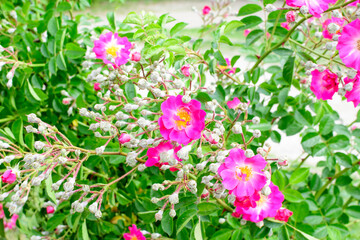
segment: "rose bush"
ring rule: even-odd
[[[199,37],[186,33],[186,23],[177,21],[168,14],[157,16],[151,13],[129,13],[125,19],[118,20],[112,12],[107,14],[107,23],[93,24],[97,19],[87,15],[75,15],[74,11],[89,7],[89,1],[19,1],[15,3],[7,1],[1,4],[0,47],[1,84],[0,175],[0,236],[4,238],[12,230],[31,239],[208,239],[357,239],[360,214],[359,172],[360,132],[356,124],[360,119],[360,113],[349,126],[342,123],[344,118],[327,102],[337,95],[354,105],[353,112],[359,103],[360,16],[359,1],[266,0],[244,5],[234,11],[229,0],[212,2],[195,11],[203,22]],[[279,144],[284,149],[289,148],[287,136],[300,136],[304,153],[295,160],[271,151],[273,144]]]

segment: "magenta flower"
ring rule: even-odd
[[[141,233],[140,229],[137,229],[136,225],[134,223],[129,229],[130,233],[126,233],[123,235],[125,240],[146,240],[145,236]]]
[[[290,218],[293,214],[293,212],[285,208],[282,208],[278,209],[276,214],[274,218],[276,219],[274,220],[277,220],[281,221],[288,222],[289,216]]]
[[[288,22],[284,22],[280,24],[281,26],[282,27],[288,30],[290,30],[290,26],[289,26]]]
[[[354,105],[354,107],[357,107],[360,102],[360,70],[355,77],[354,79],[345,78],[344,80],[345,84],[352,83],[353,83],[353,87],[351,91],[347,91],[345,95],[345,98],[346,96],[348,102],[352,101]]]
[[[131,136],[130,135],[126,133],[122,133],[118,139],[121,145],[122,144],[129,142],[131,140]]]
[[[161,153],[165,153],[171,150],[173,150],[173,154],[169,157],[173,157],[178,161],[182,161],[179,157],[178,159],[177,152],[182,148],[181,146],[175,147],[170,143],[172,142],[161,142],[157,147],[151,148],[148,149],[147,154],[148,160],[144,164],[148,167],[155,166],[161,168],[162,165],[168,165],[168,162],[162,160],[164,160],[165,159],[161,159]],[[171,171],[175,171],[178,169],[176,168],[170,168]]]
[[[113,65],[115,68],[119,66],[127,63],[129,58],[130,52],[131,44],[126,37],[119,37],[117,33],[107,32],[109,33],[101,34],[99,40],[94,40],[94,46],[93,51],[98,59],[102,59],[105,64],[111,64],[111,60],[108,60],[108,55],[112,56],[115,60],[115,63]]]
[[[187,64],[181,67],[181,71],[184,76],[189,77],[190,75],[190,70],[189,72],[190,66],[191,65]]]
[[[55,212],[55,210],[53,206],[47,206],[46,210],[47,212],[47,214],[51,214]]]
[[[296,19],[296,13],[294,11],[290,11],[286,13],[286,19],[288,23],[291,23],[295,21]]]
[[[360,0],[358,1],[356,1],[348,5],[349,6],[356,6],[359,2],[360,4]],[[350,0],[345,1],[347,2]]]
[[[268,196],[263,195],[256,191],[253,198],[256,199],[256,207],[252,207],[246,208],[240,206],[236,206],[235,213],[233,216],[237,217],[241,215],[243,219],[253,222],[259,222],[269,217],[275,217],[277,213],[278,209],[280,209],[284,200],[284,196],[281,192],[277,186],[272,183],[270,183],[271,194]]]
[[[160,132],[164,139],[179,142],[177,143],[186,145],[193,140],[201,139],[201,133],[205,126],[205,120],[206,112],[203,110],[201,110],[201,103],[196,100],[192,100],[188,103],[184,103],[182,99],[183,98],[182,94],[177,96],[170,96],[166,101],[161,104],[161,107],[163,114],[158,121],[160,128]]]
[[[333,18],[325,20],[323,24],[322,23],[323,29],[323,37],[328,39],[332,39],[335,34],[339,34],[342,30],[345,22],[344,19],[332,17]],[[328,29],[329,24],[330,24],[333,23],[339,26],[339,30],[338,31],[334,33],[330,33]]]
[[[246,158],[244,150],[236,148],[230,151],[229,156],[225,159],[225,163],[224,163],[219,167],[218,172],[222,179],[223,179],[222,183],[225,188],[229,190],[229,193],[233,193],[236,197],[240,198],[245,196],[249,196],[253,195],[255,191],[258,191],[262,189],[266,183],[267,180],[262,171],[268,163],[259,154],[251,158]]]
[[[356,70],[360,71],[360,20],[356,18],[356,20],[348,24],[344,27],[341,35],[338,40],[337,50],[339,51],[339,56],[347,67],[356,69]]]
[[[245,29],[243,34],[246,38],[248,36],[251,31],[250,29]]]
[[[227,104],[227,105],[230,109],[234,109],[238,107],[239,106],[241,102],[240,101],[236,96],[232,101],[228,101]]]
[[[211,9],[208,5],[205,5],[203,9],[202,10],[203,15],[206,15],[210,13]]]
[[[4,218],[5,216],[3,209],[3,206],[0,202],[0,219]]]
[[[136,52],[132,53],[131,57],[131,61],[139,62],[141,59],[141,54],[139,52]]]
[[[101,90],[100,85],[100,83],[95,83],[94,86],[94,90],[96,91],[100,91]]]
[[[13,214],[9,222],[5,221],[4,222],[4,228],[7,229],[12,229],[16,226],[16,222],[19,216],[17,214]]]
[[[11,169],[8,169],[8,171],[7,169],[1,177],[3,183],[5,183],[12,184],[16,179],[16,174],[13,173]]]
[[[337,0],[286,0],[286,4],[289,6],[294,7],[298,7],[307,6],[309,10],[309,13],[313,15],[318,18],[322,16],[319,15],[321,14],[329,8],[329,3],[333,4],[337,2]]]
[[[333,95],[338,91],[338,83],[339,85],[338,77],[337,75],[333,73],[326,69],[325,71],[321,72],[320,71],[316,69],[311,72],[312,76],[312,79],[310,88],[317,98],[318,99],[327,100],[332,99]]]

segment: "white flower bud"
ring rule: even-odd
[[[305,5],[304,5],[300,8],[300,12],[304,15],[308,14],[309,12],[309,8]]]
[[[247,221],[245,219],[241,219],[240,224],[242,225],[246,225]]]
[[[161,221],[163,216],[163,210],[159,210],[155,215],[156,222],[157,221]]]
[[[224,219],[226,218],[220,218],[219,220],[219,224],[224,224],[226,220]]]
[[[262,228],[264,226],[264,222],[262,221],[258,222],[257,221],[256,225],[258,228]]]
[[[267,4],[265,8],[266,11],[270,13],[271,12],[273,12],[277,10],[277,8],[272,4]]]
[[[99,147],[95,149],[96,155],[102,155],[104,153],[105,147],[106,146],[103,146]]]
[[[89,207],[89,211],[94,214],[97,212],[98,207],[98,203],[96,202],[92,203]]]
[[[240,122],[236,122],[232,128],[233,133],[236,134],[241,134],[242,132],[242,127]]]
[[[247,149],[245,152],[245,156],[248,158],[250,158],[254,156],[254,154],[252,150],[251,149]]]
[[[340,26],[338,24],[334,23],[330,23],[327,28],[330,34],[335,34],[340,28]]]
[[[255,138],[259,138],[261,135],[261,131],[259,130],[254,130],[253,135]]]
[[[169,213],[169,216],[173,218],[176,216],[176,212],[175,209],[171,209]]]
[[[347,84],[344,86],[345,91],[351,91],[353,88],[353,83],[351,82]]]
[[[161,234],[157,233],[152,233],[151,235],[151,239],[157,239],[161,237]]]
[[[252,119],[252,123],[255,124],[259,124],[260,122],[260,118],[259,117],[255,117]]]
[[[97,218],[101,218],[102,216],[102,212],[99,210],[97,210],[95,214],[96,219]]]
[[[190,153],[192,146],[190,145],[188,145],[182,148],[177,152],[177,156],[181,159],[184,160],[188,160],[189,158],[189,151]]]

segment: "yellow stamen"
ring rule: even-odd
[[[260,199],[257,201],[256,202],[257,207],[259,207],[265,203],[267,201],[268,197],[264,195],[260,194]]]
[[[134,236],[129,240],[137,240],[139,239],[135,236]]]
[[[357,43],[357,48],[360,52],[360,40],[358,40]]]
[[[118,56],[117,55],[117,52],[119,48],[116,46],[113,45],[111,46],[106,49],[106,53],[112,55],[114,57]]]
[[[189,113],[186,109],[181,108],[181,109],[178,110],[176,115],[182,120],[176,120],[175,122],[178,128],[181,129],[185,128],[189,123],[191,121],[191,117]]]
[[[243,167],[236,167],[236,169],[240,171],[240,175],[239,175],[237,170],[235,174],[235,175],[238,180],[243,180],[243,176],[246,175],[245,177],[245,181],[249,181],[250,178],[252,174],[252,168],[248,167],[249,166],[245,166]]]

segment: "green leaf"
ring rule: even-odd
[[[332,132],[335,125],[335,121],[329,116],[325,116],[321,119],[319,127],[319,131],[321,134],[322,135],[326,135]]]
[[[212,99],[208,94],[208,93],[203,92],[199,92],[196,97],[196,99],[203,103],[205,103],[209,101],[212,101]]]
[[[30,83],[28,79],[27,78],[27,83],[29,91],[31,95],[35,100],[40,102],[41,100],[39,96],[38,96],[34,90],[34,89]]]
[[[138,25],[142,25],[142,21],[139,15],[138,15],[134,12],[130,12],[124,20],[123,23],[133,24]]]
[[[71,5],[70,3],[65,1],[66,2],[63,2],[59,3],[59,4],[56,9],[57,13],[58,12],[68,11],[72,9]]]
[[[290,88],[284,88],[280,90],[279,95],[278,97],[280,106],[284,106],[288,97],[288,95]]]
[[[286,227],[287,226],[282,226],[279,231],[278,234],[278,240],[290,240],[289,233]]]
[[[56,200],[55,193],[51,186],[52,186],[53,183],[52,178],[50,173],[50,176],[45,180],[46,188],[46,192],[48,196],[49,196],[53,203],[54,203],[58,202]]]
[[[151,57],[160,53],[163,51],[163,47],[158,45],[154,46],[153,46],[149,48],[144,51],[144,58],[151,58]]]
[[[129,82],[128,81],[125,85],[125,93],[128,99],[132,99],[131,100],[136,97],[136,90],[133,83]]]
[[[240,21],[236,20],[233,20],[226,24],[224,31],[225,34],[232,31],[233,30],[244,25],[244,23]]]
[[[337,150],[341,150],[345,149],[350,145],[349,138],[344,135],[338,135],[332,138],[328,141],[329,147],[331,149]]]
[[[108,12],[106,16],[107,16],[107,19],[112,30],[115,31],[116,31],[115,21],[114,12]]]
[[[293,77],[293,74],[295,62],[295,57],[289,56],[289,57],[284,66],[283,73],[283,77],[286,82],[288,82],[289,85],[291,85]]]
[[[194,209],[190,209],[186,211],[177,219],[177,230],[176,234],[179,234],[181,231],[186,225],[197,213],[198,212]]]
[[[219,65],[223,66],[227,66],[226,60],[225,59],[220,51],[216,51],[214,54],[215,59],[218,61]]]
[[[62,52],[61,52],[57,55],[56,59],[56,63],[60,70],[66,71],[67,69],[65,60]]]
[[[221,229],[223,230],[216,231],[213,235],[210,240],[227,240],[231,237],[233,230],[231,229]]]
[[[57,214],[52,217],[47,221],[47,225],[46,229],[49,231],[53,231],[58,225],[62,224],[66,217],[66,215],[61,213],[59,214]]]
[[[183,22],[180,22],[178,23],[174,26],[171,28],[170,32],[170,36],[173,36],[178,32],[185,28],[188,24]]]
[[[360,206],[350,206],[346,208],[345,211],[348,215],[354,218],[359,219],[360,219]]]
[[[296,121],[304,125],[311,126],[312,126],[313,120],[313,119],[310,112],[309,111],[301,110],[296,110],[295,113],[294,117]]]
[[[56,57],[55,59],[55,57],[51,57],[49,62],[48,65],[49,71],[51,75],[56,75],[57,71]]]
[[[86,219],[84,219],[84,221],[82,225],[82,236],[83,240],[90,240],[88,233],[86,221]]]
[[[332,226],[327,226],[327,231],[329,236],[331,240],[337,240],[342,239],[342,236],[340,231],[336,228]]]
[[[263,30],[257,29],[252,31],[251,31],[246,38],[246,45],[250,46],[251,45],[253,44],[260,39],[261,39],[261,38],[264,34]]]
[[[65,54],[68,58],[72,59],[76,59],[81,58],[85,55],[86,50],[82,48],[77,44],[73,43],[67,43],[65,47]]]
[[[171,236],[173,232],[173,219],[169,214],[170,210],[169,209],[164,212],[163,217],[161,221],[161,225],[164,232],[168,234],[168,236]]]
[[[59,28],[58,25],[58,23],[55,17],[53,17],[49,20],[47,28],[49,33],[53,36],[55,36]]]
[[[240,8],[239,13],[238,11],[238,16],[243,16],[252,14],[262,10],[262,7],[256,4],[248,4]]]
[[[300,202],[304,200],[304,199],[300,192],[297,191],[293,189],[287,189],[283,190],[283,192],[284,195],[286,200],[290,202]]]
[[[217,211],[219,208],[217,204],[209,202],[202,202],[197,205],[199,211],[198,214],[201,215],[208,215]]]
[[[348,155],[341,152],[336,152],[334,156],[335,156],[336,161],[342,166],[349,168],[352,167],[352,161],[350,157]]]
[[[201,225],[201,221],[199,217],[199,220],[195,227],[194,234],[195,240],[200,240],[204,239],[202,238]]]
[[[12,125],[12,132],[14,135],[17,141],[23,146],[24,146],[23,131],[24,127],[23,126],[23,122],[21,118],[19,118],[19,119],[15,121]]]
[[[310,169],[308,168],[299,168],[294,172],[292,173],[290,178],[289,180],[290,184],[295,184],[300,183],[306,180],[310,172]]]
[[[306,152],[311,153],[311,148],[315,146],[316,144],[321,143],[321,139],[319,135],[318,134],[314,132],[309,132],[311,133],[308,133],[302,138],[301,143],[302,146]]]
[[[263,22],[262,18],[261,18],[257,16],[250,16],[243,18],[241,21],[246,25],[241,28],[248,29],[254,27],[258,25]]]

